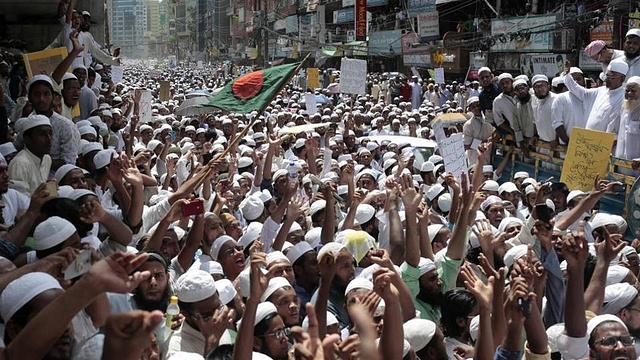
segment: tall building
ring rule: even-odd
[[[144,0],[108,0],[109,30],[110,28],[110,42],[116,46],[121,47],[124,56],[133,58],[140,57],[140,46],[144,44],[145,40],[145,33],[148,29],[147,18],[147,7]]]
[[[143,0],[147,10],[147,25],[145,33],[145,43],[149,56],[162,59],[166,53],[166,43],[168,40],[168,35],[169,27],[167,15],[168,15],[168,0],[159,1],[157,0]]]

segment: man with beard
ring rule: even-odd
[[[600,131],[615,132],[618,130],[620,117],[620,109],[624,95],[625,88],[622,86],[629,68],[626,62],[619,60],[614,60],[608,65],[605,77],[605,87],[586,89],[577,84],[573,77],[569,74],[565,75],[565,84],[571,93],[575,95],[579,100],[583,101],[585,109],[592,109],[587,114],[586,110],[584,115],[588,114],[585,128]]]
[[[486,122],[482,113],[481,106],[478,97],[469,98],[468,110],[473,113],[473,117],[466,121],[463,126],[463,137],[464,147],[467,153],[469,165],[476,165],[478,156],[477,153],[477,148],[479,144],[486,141],[491,138],[494,128],[492,125]]]
[[[640,76],[640,28],[628,29],[630,30],[626,33],[624,45],[623,43],[624,59],[629,66],[629,70],[626,74],[627,78],[634,76]]]
[[[169,284],[169,279],[168,262],[159,252],[149,251],[147,260],[139,267],[140,271],[150,271],[150,277],[140,283],[136,289],[134,289],[133,294],[122,294],[108,293],[109,304],[110,308],[110,314],[114,314],[136,310],[141,310],[148,311],[159,310],[164,313],[169,302],[171,290]]]
[[[491,71],[488,67],[481,67],[478,72],[478,77],[479,83],[482,89],[478,95],[481,107],[481,109],[490,122],[493,122],[493,103],[495,99],[500,93],[500,89],[497,85],[493,83],[493,75]]]
[[[533,112],[531,101],[531,94],[527,82],[523,79],[519,79],[513,82],[516,97],[518,100],[516,107],[516,111],[513,124],[512,125],[515,135],[517,143],[523,152],[524,156],[529,157],[530,141],[535,136],[535,130]]]
[[[551,115],[551,107],[556,95],[550,91],[548,78],[544,75],[535,75],[532,79],[532,86],[534,90],[534,97],[531,102],[535,127],[535,135],[545,142],[551,142],[556,140],[556,135],[552,126]]]
[[[575,126],[584,128],[586,124],[586,118],[585,114],[590,112],[590,109],[585,109],[583,101],[570,91],[566,91],[556,97],[551,106],[552,118],[552,125],[555,130],[559,143],[564,145],[568,144],[572,128]],[[570,67],[568,74],[572,77],[579,86],[584,87],[585,85],[584,75],[580,69],[576,67]]]
[[[514,80],[510,73],[504,73],[498,76],[498,84],[502,92],[493,100],[493,116],[496,127],[501,134],[511,134],[514,138],[515,136],[513,129],[511,125],[515,116],[517,100],[516,96],[514,94],[513,84]]]
[[[611,48],[604,41],[600,40],[595,40],[585,47],[585,53],[593,60],[601,63],[602,67],[602,71],[605,72],[607,67],[611,61],[624,56],[624,51]]]
[[[640,76],[633,76],[628,79],[625,89],[625,98],[622,105],[620,119],[620,129],[617,135],[617,142],[615,152],[616,157],[629,160],[640,158]],[[618,168],[620,172],[630,175],[637,174],[637,172],[628,169]]]
[[[103,51],[100,46],[95,40],[90,32],[91,16],[88,11],[82,11],[82,20],[80,27],[81,32],[79,38],[80,43],[85,47],[82,55],[83,59],[83,64],[87,67],[91,65],[94,61],[108,65],[120,65],[120,60],[117,53],[116,56],[112,56]]]
[[[91,113],[98,108],[98,99],[96,95],[90,88],[87,83],[87,69],[84,65],[78,64],[73,66],[72,73],[75,75],[80,86],[81,87],[80,92],[79,102],[80,106],[80,115],[81,119],[85,119],[89,118]]]
[[[300,300],[300,304],[305,304],[310,301],[313,294],[319,285],[320,279],[320,275],[317,257],[317,252],[307,242],[302,241],[289,250],[286,255],[292,265],[296,280],[293,286],[297,295]],[[304,306],[300,306],[300,317],[302,320],[306,315],[306,310]]]

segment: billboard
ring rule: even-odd
[[[492,52],[544,52],[552,49],[554,40],[554,34],[550,31],[554,28],[557,15],[546,15],[497,19],[492,19],[491,24],[491,35],[499,37],[494,46],[490,47]]]

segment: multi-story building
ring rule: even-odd
[[[124,57],[135,58],[148,55],[140,53],[140,46],[144,44],[145,40],[145,33],[147,30],[147,7],[143,0],[108,0],[108,15],[110,35],[110,42],[116,46],[121,47]]]

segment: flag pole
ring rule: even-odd
[[[227,147],[217,158],[221,158],[226,156],[229,152],[246,134],[249,130],[255,123],[260,115],[263,113],[273,100],[284,88],[291,80],[295,74],[299,72],[308,60],[310,57],[311,53],[310,51],[307,55],[281,85],[269,100],[265,102],[259,110],[257,115],[253,117],[248,125],[238,134],[236,134],[232,141],[231,141]],[[202,177],[195,187],[199,187],[206,177],[209,176],[211,171],[214,169],[210,167],[206,171],[206,175]]]

